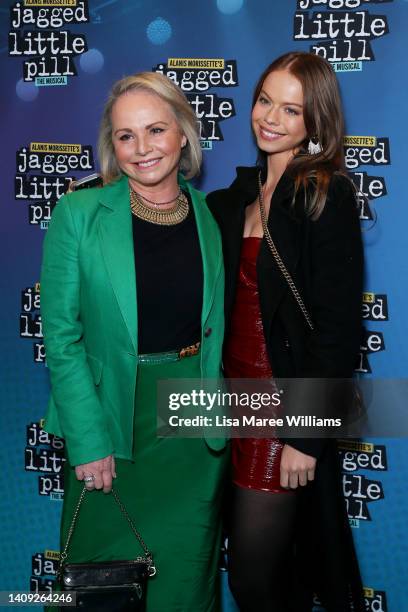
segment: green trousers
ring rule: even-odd
[[[221,506],[227,460],[227,451],[216,452],[208,448],[203,439],[156,438],[156,383],[161,378],[200,378],[200,354],[168,363],[157,359],[139,364],[135,404],[133,461],[116,460],[117,478],[113,485],[154,557],[158,575],[148,581],[147,612],[215,612],[219,610],[220,594],[217,568],[219,555]],[[131,559],[144,553],[111,495],[98,491],[86,493],[68,555],[68,561],[77,562],[125,559]],[[61,536],[64,543],[83,484],[76,480],[73,468],[67,465]]]

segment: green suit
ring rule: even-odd
[[[127,177],[123,177],[101,189],[84,190],[64,196],[55,208],[45,240],[41,284],[41,305],[47,360],[51,378],[52,394],[46,419],[46,431],[65,438],[71,466],[86,463],[113,454],[118,458],[132,459],[134,404],[138,360],[138,323],[132,226]],[[219,376],[224,325],[223,301],[224,279],[221,242],[217,226],[207,208],[203,194],[179,176],[181,186],[190,193],[197,225],[203,262],[204,282],[202,315],[201,374],[202,378],[215,378]],[[211,439],[206,442],[214,450],[223,448],[225,440]]]

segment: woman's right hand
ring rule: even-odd
[[[287,444],[285,444],[282,450],[280,470],[280,481],[281,487],[288,489],[295,489],[299,486],[306,486],[308,482],[314,480],[316,464],[316,460],[315,458],[300,451]]]
[[[93,479],[85,482],[87,490],[99,489],[103,489],[104,493],[109,493],[112,488],[112,479],[116,478],[115,461],[113,455],[106,456],[108,457],[91,462],[79,465],[75,467],[75,473],[78,480],[83,481],[85,478],[93,476]]]

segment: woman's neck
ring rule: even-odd
[[[133,190],[147,200],[159,205],[163,204],[163,208],[171,208],[174,204],[174,202],[179,193],[180,189],[176,179],[155,185],[143,185],[129,178],[129,185]]]
[[[286,169],[289,163],[293,158],[293,153],[285,151],[284,152],[271,154],[267,156],[267,177],[264,189],[267,192],[273,192],[276,186]]]

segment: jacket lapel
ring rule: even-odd
[[[195,189],[180,175],[179,180],[181,186],[189,192],[191,197],[197,228],[199,239],[203,265],[204,286],[203,289],[203,303],[201,320],[202,326],[204,326],[209,314],[213,302],[218,274],[221,268],[222,258],[220,240],[216,224],[208,208],[203,195]]]
[[[277,186],[272,197],[268,219],[268,229],[280,256],[286,268],[292,277],[294,277],[300,254],[300,234],[301,222],[299,217],[296,213],[296,205],[292,204],[294,181],[284,173]],[[264,237],[261,247],[257,263],[258,281],[260,301],[265,336],[270,337],[270,330],[274,315],[281,301],[290,289],[272,254],[266,239]]]
[[[299,254],[299,241],[301,221],[296,211],[298,202],[293,205],[292,202],[294,187],[294,181],[288,176],[284,174],[278,183],[273,194],[270,207],[268,219],[268,228],[276,247],[288,270],[293,272],[298,262]],[[272,268],[277,269],[277,267],[266,240],[264,238],[259,258],[260,265],[264,268]]]
[[[234,200],[229,208],[228,220],[224,235],[225,247],[226,268],[229,272],[226,282],[226,315],[229,320],[233,305],[233,301],[238,273],[246,206],[254,201],[258,194],[258,178],[259,168],[237,168],[237,178],[231,186],[229,196]],[[285,173],[281,178],[276,188],[272,198],[268,219],[268,228],[277,249],[289,272],[293,275],[299,259],[300,251],[300,234],[301,220],[297,213],[299,201],[293,207],[292,203],[294,184],[293,180]],[[288,290],[288,286],[272,255],[265,237],[261,244],[257,262],[257,269],[260,304],[265,334],[268,337],[270,327],[278,305]]]
[[[138,327],[137,314],[136,281],[131,214],[129,200],[128,180],[126,176],[122,176],[119,180],[109,185],[101,191],[100,202],[102,206],[102,212],[99,223],[99,230],[100,246],[113,290],[131,339],[135,354],[137,354],[137,331]]]
[[[138,327],[136,283],[131,215],[129,203],[128,181],[126,177],[122,177],[117,181],[109,185],[101,191],[100,203],[103,208],[99,224],[100,246],[113,290],[126,325],[136,354],[137,354],[137,331]],[[181,186],[190,193],[197,226],[203,265],[204,285],[203,290],[202,325],[204,326],[210,311],[214,297],[217,279],[221,263],[221,247],[216,225],[208,209],[203,195],[195,189],[180,175],[179,179]]]

